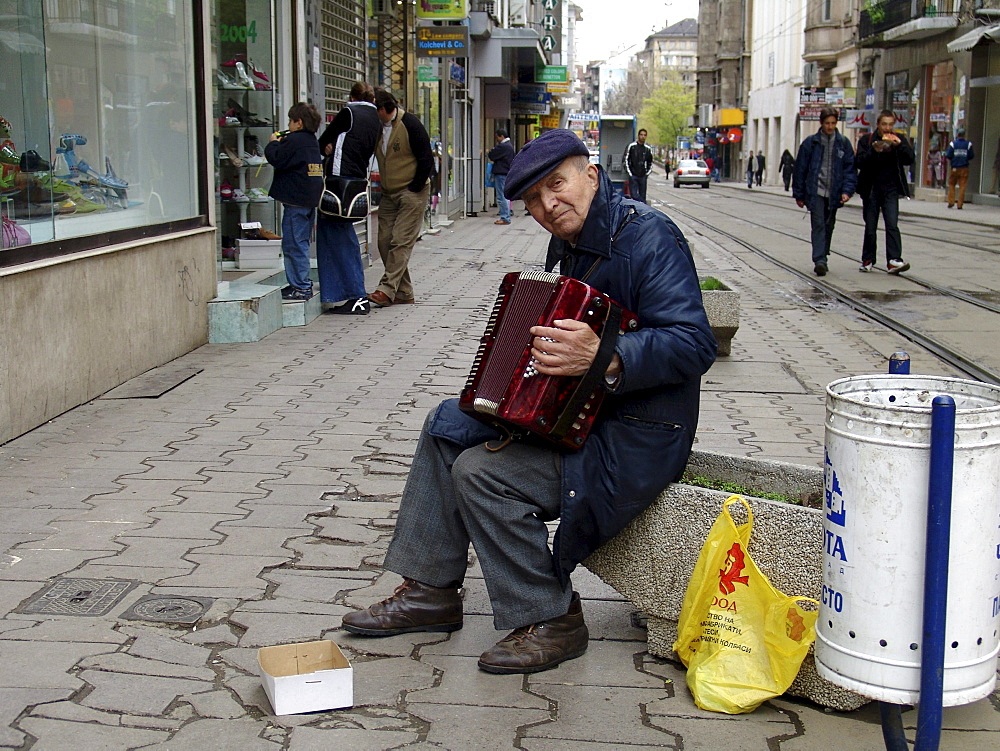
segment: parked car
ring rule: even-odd
[[[673,184],[675,188],[685,185],[699,185],[703,188],[709,188],[711,176],[706,162],[699,160],[680,160],[674,173]]]

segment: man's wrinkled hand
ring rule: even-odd
[[[529,331],[535,338],[532,343],[531,353],[536,361],[535,368],[544,375],[557,376],[583,376],[593,363],[598,351],[600,340],[588,324],[572,319],[555,320],[552,327],[534,326]]]

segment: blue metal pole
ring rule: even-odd
[[[882,730],[886,751],[909,751],[909,746],[902,723],[902,709],[900,705],[888,702],[880,701],[879,705]],[[905,351],[899,351],[892,354],[889,360],[889,374],[908,375],[910,371],[910,357]]]
[[[956,409],[954,400],[948,396],[938,396],[933,399],[932,409],[924,598],[922,656],[919,707],[915,751],[936,751],[939,746],[941,730],[946,616],[954,453],[954,438]]]
[[[910,374],[910,357],[905,351],[899,351],[892,354],[889,359],[889,375],[895,374],[906,375]]]

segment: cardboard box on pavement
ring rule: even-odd
[[[338,646],[331,640],[309,642],[265,647],[258,650],[258,661],[264,687],[276,715],[296,714],[322,710],[353,707],[353,668]]]

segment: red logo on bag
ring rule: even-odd
[[[749,576],[740,576],[745,567],[745,554],[739,542],[733,544],[727,553],[726,561],[728,568],[719,570],[719,588],[722,593],[728,595],[733,593],[736,589],[735,584],[749,585]]]
[[[795,641],[800,641],[806,629],[804,620],[795,608],[789,608],[787,612],[786,635],[791,639]]]

